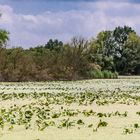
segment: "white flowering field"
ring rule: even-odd
[[[139,140],[140,138],[140,77],[120,77],[120,79],[100,79],[77,81],[66,82],[62,81],[58,82],[43,82],[7,83],[0,83],[0,140]]]

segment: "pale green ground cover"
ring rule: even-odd
[[[0,140],[139,140],[140,138],[140,77],[135,78],[125,77],[121,77],[118,79],[104,79],[88,80],[68,82],[38,82],[34,83],[30,82],[24,83],[0,83],[0,102],[1,100],[0,109]]]

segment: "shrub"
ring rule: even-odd
[[[91,78],[104,78],[104,76],[102,72],[103,71],[97,70],[91,70],[88,72],[88,76]]]
[[[116,72],[113,73],[113,72],[106,70],[103,71],[99,70],[90,70],[88,73],[88,77],[91,78],[96,78],[94,79],[99,78],[99,79],[102,78],[109,78],[107,79],[113,78],[111,79],[116,78],[118,77],[118,73]]]

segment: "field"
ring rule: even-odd
[[[140,77],[121,77],[118,79],[100,79],[77,81],[66,82],[62,81],[58,82],[43,82],[7,83],[0,83],[0,140],[139,140],[140,138]]]

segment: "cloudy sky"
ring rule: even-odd
[[[50,38],[57,39],[67,42],[74,36],[80,35],[87,38],[96,37],[97,33],[102,30],[111,30],[115,28],[113,27],[127,25],[132,27],[140,35],[140,0],[0,0],[0,12],[2,13],[2,17],[0,19],[0,28],[8,30],[10,33],[10,39],[9,46],[22,46],[26,48],[46,43]]]

